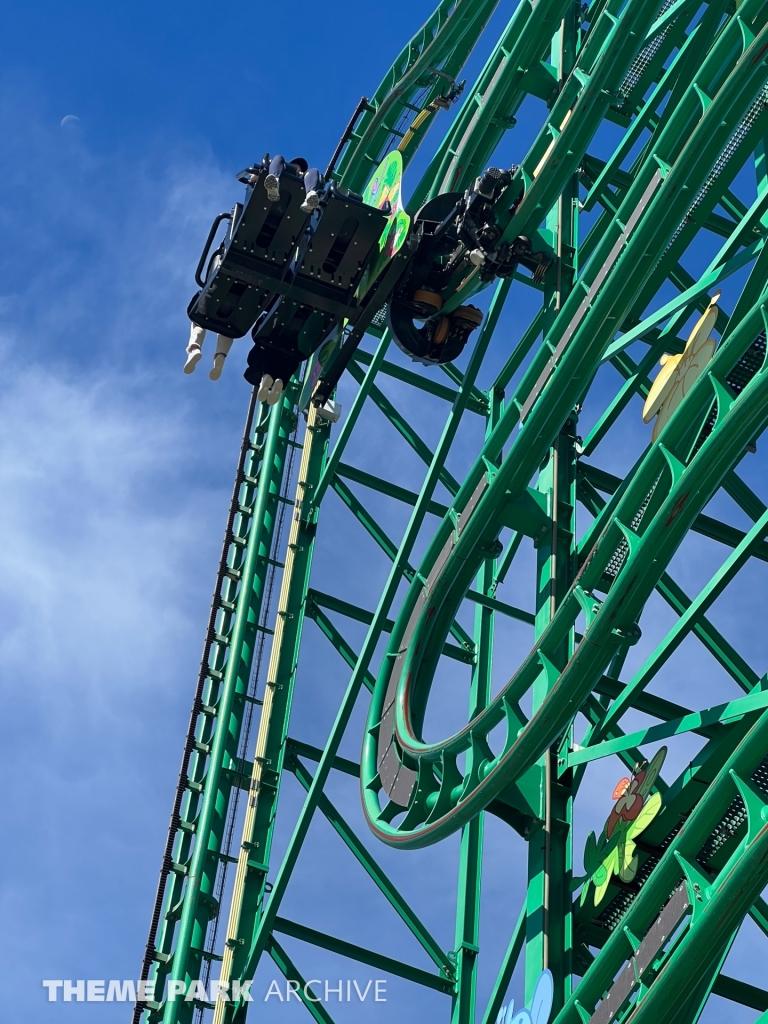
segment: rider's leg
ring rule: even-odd
[[[265,179],[265,187],[269,200],[276,203],[280,199],[279,184],[279,179],[285,168],[286,162],[283,156],[278,154],[271,160],[268,173]]]
[[[247,361],[248,366],[244,374],[245,379],[257,389],[257,401],[273,404],[269,400],[274,383],[274,377],[267,370],[271,369],[276,372],[274,364],[275,360],[274,354],[270,359],[270,352],[257,342],[248,354]],[[277,363],[279,368],[280,360],[278,355]]]
[[[207,331],[194,323],[192,323],[189,340],[186,349],[187,355],[187,359],[183,369],[185,374],[191,374],[202,356],[202,347]]]
[[[271,376],[272,381],[266,392],[264,399],[268,405],[276,404],[289,383],[290,379],[297,371],[302,361],[302,354],[292,345],[290,351],[270,352],[265,360],[265,371]]]
[[[301,361],[300,356],[293,356],[257,342],[250,351],[247,359],[248,367],[244,374],[245,379],[258,389],[256,399],[269,405],[276,404],[291,377],[296,371]]]
[[[264,348],[257,343],[252,348],[248,354],[247,361],[247,367],[244,373],[244,376],[247,382],[259,389],[258,400],[263,401],[267,391],[271,387],[273,380],[271,376],[265,374],[264,362],[265,352]],[[263,390],[265,395],[260,395]]]
[[[324,180],[317,168],[309,168],[304,175],[304,182],[306,197],[304,202],[300,208],[305,212],[310,212],[314,210],[318,207],[324,186]]]
[[[234,339],[218,334],[217,339],[216,351],[214,355],[213,366],[209,374],[210,379],[215,381],[220,378],[223,367],[226,357],[230,350]]]

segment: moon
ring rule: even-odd
[[[80,118],[75,115],[70,114],[65,116],[61,121],[61,127],[65,128],[80,122]]]

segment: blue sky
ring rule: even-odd
[[[233,202],[235,173],[267,150],[306,154],[324,167],[361,93],[372,91],[402,45],[432,9],[425,3],[390,3],[386,16],[348,1],[326,11],[300,0],[287,16],[231,3],[33,4],[5,6],[0,14],[0,222],[3,236],[0,347],[8,370],[0,380],[0,521],[4,538],[0,591],[3,720],[8,724],[0,762],[7,792],[0,906],[6,924],[0,944],[3,973],[17,985],[13,1021],[124,1020],[125,1006],[47,1005],[41,978],[133,977],[140,965],[249,389],[233,366],[215,388],[201,372],[190,378],[181,374],[194,267],[212,215]],[[67,114],[80,121],[60,126]]]
[[[0,530],[5,541],[0,552],[0,698],[4,735],[0,763],[6,796],[0,891],[0,962],[15,988],[13,1024],[125,1021],[125,1006],[47,1005],[40,979],[134,977],[140,963],[201,645],[248,391],[234,356],[216,387],[203,374],[181,375],[193,271],[209,222],[238,197],[233,174],[266,151],[305,155],[323,167],[361,94],[372,92],[395,56],[432,9],[424,0],[365,7],[347,0],[326,8],[300,0],[286,7],[141,1],[129,4],[27,2],[0,11],[0,225],[3,237],[0,305]],[[330,829],[317,821],[311,834],[319,856],[299,872],[289,908],[304,922],[427,965],[343,859]],[[480,983],[486,993],[520,905],[524,845],[499,821],[489,818],[483,927],[489,953]],[[327,588],[372,608],[388,567],[366,537],[350,541],[342,508],[333,498],[315,572]],[[451,948],[456,841],[410,855],[376,851],[444,943]],[[299,675],[294,736],[321,743],[347,676],[340,661],[308,626],[309,668]],[[372,470],[395,450],[379,415],[369,410],[361,421],[356,463]],[[387,1009],[409,1023],[439,1010],[443,997],[418,993],[392,979]],[[584,835],[607,815],[615,764],[587,774]],[[518,287],[488,360],[497,367],[530,315],[531,296]],[[689,689],[712,668],[697,649],[688,649],[671,669],[670,684]],[[503,153],[506,163],[521,155],[539,123],[537,101],[530,102]],[[702,567],[721,556],[698,537],[681,563],[681,580],[695,588]],[[448,409],[426,402],[406,413],[433,444]],[[460,480],[479,444],[479,419],[464,431],[451,465]],[[512,8],[502,4],[464,75],[471,80]],[[619,431],[628,466],[646,442],[635,412]],[[330,791],[362,830],[356,786],[334,778]],[[421,472],[413,454],[397,453],[401,483],[415,485]],[[732,602],[721,614],[737,641],[748,609]],[[366,709],[361,702],[343,752],[356,758]],[[270,1004],[258,1018],[271,1022],[304,1019],[304,1012]],[[383,503],[376,513],[396,538],[405,514]],[[286,944],[315,971],[332,970],[321,955]],[[513,659],[528,636],[510,630],[499,644]],[[508,597],[530,606],[530,582],[513,579]],[[285,785],[286,822],[299,803],[298,786]],[[390,380],[381,386],[393,400],[407,401],[406,390]],[[455,714],[448,704],[433,726],[441,731]],[[339,396],[347,409],[355,390],[346,380]],[[348,640],[359,647],[363,632],[344,625]],[[752,1020],[755,1014],[727,1011],[733,1024]],[[650,616],[659,630],[669,614],[659,607]],[[258,978],[263,993],[272,974],[268,964]],[[364,968],[348,975],[364,981],[376,973]],[[756,665],[767,653],[754,638]],[[276,853],[284,847],[286,825],[276,838]],[[377,1006],[364,1019],[383,1019]],[[691,693],[693,707],[710,703]]]

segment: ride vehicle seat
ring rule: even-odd
[[[258,387],[264,375],[286,383],[304,360],[311,356],[328,336],[343,320],[354,316],[356,291],[370,262],[378,253],[378,244],[387,223],[387,212],[368,205],[358,196],[332,183],[319,204],[319,220],[301,250],[283,292],[261,316],[252,330],[254,345],[248,357],[249,366],[245,373],[246,380]],[[274,389],[270,386],[268,397],[272,398]]]
[[[247,186],[245,204],[236,204],[231,213],[220,214],[214,221],[202,253],[195,276],[200,289],[190,303],[187,311],[190,320],[202,327],[233,339],[245,335],[271,301],[285,279],[309,224],[312,213],[300,210],[306,196],[302,179],[289,164],[281,176],[279,201],[271,202],[264,187],[270,159],[266,156],[261,166],[248,168],[237,176]],[[209,252],[219,226],[223,220],[229,220],[230,228],[222,242],[209,258]]]

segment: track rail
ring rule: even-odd
[[[374,323],[375,352],[359,351],[349,369],[359,389],[330,446],[330,427],[314,423],[305,438],[299,506],[293,521],[256,756],[245,762],[240,744],[258,612],[270,563],[272,526],[293,416],[293,392],[270,418],[266,445],[250,444],[251,468],[237,470],[238,509],[211,649],[204,657],[202,708],[185,747],[187,805],[169,842],[143,977],[153,956],[155,980],[205,978],[221,959],[221,979],[248,982],[267,953],[287,979],[304,979],[281,936],[377,967],[449,997],[453,1024],[475,1019],[484,810],[493,813],[528,841],[528,895],[481,1020],[495,1022],[523,947],[528,997],[543,965],[556,975],[555,1024],[667,1021],[694,1023],[710,992],[759,1003],[766,994],[722,975],[724,960],[746,913],[768,928],[758,895],[766,880],[765,801],[768,791],[765,681],[725,638],[705,613],[753,556],[765,561],[768,511],[734,471],[768,422],[765,355],[768,183],[762,139],[768,134],[768,6],[761,0],[709,3],[596,0],[585,10],[568,0],[521,0],[411,196],[409,210],[447,189],[464,189],[490,160],[527,98],[543,99],[542,126],[496,211],[507,240],[524,233],[559,257],[555,271],[541,283],[519,274],[499,285],[466,367],[442,366],[442,381],[388,359],[388,335]],[[688,769],[670,784],[657,780],[664,805],[644,837],[634,885],[612,885],[598,906],[573,904],[571,806],[590,762],[615,751],[631,770],[652,741],[689,728],[706,740]],[[397,59],[366,107],[339,158],[336,179],[359,192],[381,156],[396,145],[407,164],[440,116],[459,97],[458,78],[496,4],[443,2]],[[317,813],[325,818],[431,961],[427,971],[294,920],[283,905]],[[716,356],[663,431],[621,480],[589,462],[635,397],[649,394],[648,375],[663,352],[682,352],[685,321],[750,266],[740,297],[719,313]],[[360,778],[365,813],[376,836],[394,848],[428,846],[461,829],[456,949],[444,950],[324,790],[332,771]],[[332,491],[390,564],[385,585],[366,608],[312,575],[313,553],[328,519],[321,506]],[[307,621],[314,621],[352,673],[323,750],[290,736],[293,691]],[[688,635],[696,636],[744,695],[699,714],[646,690],[659,668]],[[436,668],[443,656],[470,668],[468,725],[437,743],[421,738]],[[392,470],[354,464],[362,414],[373,407],[393,429],[395,442],[424,468],[417,484],[407,488]],[[504,304],[524,283],[539,291],[543,304],[486,391],[477,386]],[[670,562],[692,529],[734,549],[703,592],[690,600],[670,574]],[[626,684],[619,679],[627,652],[640,635],[642,610],[655,592],[676,611],[676,625]],[[504,617],[533,629],[533,645],[500,693],[491,694],[494,630]],[[245,1024],[247,1001],[159,1000],[146,1006],[147,1020],[183,1024],[212,1010],[217,1024]],[[225,942],[216,895],[229,854],[226,834],[240,790],[249,800]],[[518,572],[521,543],[533,539],[539,580],[534,611],[505,602],[501,586]],[[484,418],[485,434],[479,456],[462,483],[447,462],[468,412]],[[307,792],[281,860],[272,853],[285,771]],[[617,372],[607,406],[584,439],[577,437],[579,411],[607,363]],[[360,766],[339,753],[365,689],[373,691]],[[681,263],[700,230],[719,236],[723,245],[697,280]],[[728,493],[755,523],[747,532],[721,523],[703,508],[720,489]],[[408,506],[408,523],[399,539],[390,535],[360,491]],[[415,410],[424,401],[448,412],[434,447],[419,435]],[[738,172],[755,153],[759,193],[749,209],[733,192]],[[607,160],[592,154],[606,124],[625,133]],[[445,302],[448,311],[485,287],[474,273]],[[662,724],[624,735],[623,716],[634,709]],[[573,532],[577,500],[595,519],[577,543]],[[368,627],[359,651],[345,638],[345,620]],[[302,1002],[316,1021],[331,1024],[329,1012],[304,992]],[[580,748],[572,742],[577,712],[588,722]],[[595,209],[590,232],[579,238],[578,217]],[[464,602],[472,604],[475,627],[467,629]],[[406,406],[384,384],[396,380]]]
[[[472,579],[490,556],[510,508],[524,499],[529,483],[569,413],[580,400],[616,330],[648,275],[652,275],[668,245],[670,224],[677,224],[711,171],[714,152],[703,143],[714,134],[727,141],[730,123],[738,122],[764,84],[768,29],[764,26],[742,51],[726,78],[718,59],[704,63],[702,82],[710,70],[723,85],[704,109],[686,139],[678,134],[681,120],[692,125],[689,104],[683,101],[680,119],[672,116],[617,213],[613,230],[604,235],[585,276],[592,282],[570,296],[432,541],[398,619],[372,702],[363,763],[366,814],[373,830],[383,841],[403,847],[429,845],[457,829],[534,764],[565,727],[621,645],[632,637],[633,623],[658,580],[628,575],[626,563],[601,608],[591,596],[620,542],[643,552],[654,550],[660,574],[665,563],[654,546],[662,539],[645,517],[643,543],[630,526],[676,445],[669,439],[651,449],[633,477],[567,599],[516,674],[487,709],[454,736],[441,743],[423,744],[418,735],[447,620],[453,619]],[[699,512],[749,443],[738,433],[734,448],[718,450],[709,438],[703,447],[709,469],[718,464],[720,475],[698,480],[697,455],[686,465],[684,452],[671,456],[673,505],[659,509],[667,562]],[[757,334],[754,310],[747,332],[736,330],[742,349],[723,344],[712,367],[711,379],[730,371]],[[555,653],[581,613],[587,616],[588,634],[562,672],[555,670]],[[550,695],[529,723],[518,703],[544,672]],[[764,423],[753,423],[746,390],[731,408],[730,425],[745,417],[746,432],[759,433]],[[506,722],[506,741],[497,754],[488,747],[488,736],[499,723]],[[468,750],[477,750],[473,769],[464,776],[456,759]],[[489,469],[519,421],[521,426],[499,468]],[[706,382],[698,382],[696,394],[708,410],[713,395]],[[735,42],[724,32],[720,49],[736,58]],[[684,499],[687,507],[671,517],[670,507]],[[759,373],[748,392],[762,395]],[[405,809],[407,815],[398,827],[388,822]],[[696,398],[690,396],[687,413],[695,416]],[[514,218],[526,216],[524,200]],[[725,432],[726,417],[719,414],[718,425]],[[624,589],[629,579],[632,597]]]

